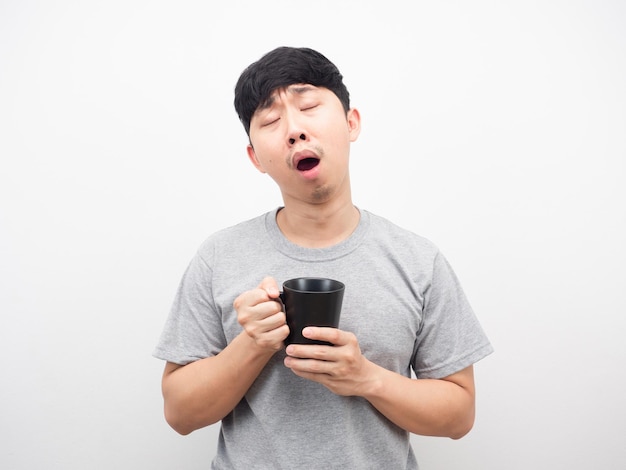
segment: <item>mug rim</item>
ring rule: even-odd
[[[332,293],[340,291],[346,288],[343,282],[331,278],[319,277],[296,277],[283,282],[283,289],[288,289],[293,292],[304,293],[313,293],[317,294],[322,293]],[[319,291],[317,290],[307,290],[295,288],[288,285],[289,283],[304,280],[330,281],[332,284],[332,289]]]

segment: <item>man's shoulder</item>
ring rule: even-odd
[[[370,219],[373,236],[394,245],[412,247],[424,251],[436,253],[438,249],[437,245],[429,239],[419,234],[412,229],[392,221],[385,217],[371,213],[366,211]]]
[[[206,255],[213,253],[216,249],[223,250],[234,250],[239,251],[243,248],[248,247],[260,239],[265,230],[266,221],[272,212],[268,212],[243,221],[217,230],[209,235],[202,243],[199,248],[199,254]]]

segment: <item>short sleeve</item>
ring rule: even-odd
[[[227,343],[221,321],[221,313],[213,301],[212,286],[212,271],[209,265],[198,252],[189,264],[183,276],[161,336],[153,354],[157,358],[182,365],[207,357],[215,355],[225,348]]]
[[[433,260],[432,275],[431,281],[424,293],[424,301],[422,323],[418,331],[413,356],[412,366],[418,378],[442,378],[455,373],[473,364],[494,351],[469,303],[455,274],[449,263],[441,253],[437,252]]]

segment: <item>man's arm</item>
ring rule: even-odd
[[[383,368],[369,361],[361,354],[356,337],[351,333],[331,328],[307,328],[302,332],[306,337],[330,342],[336,346],[300,345],[290,345],[287,349],[286,366],[291,368],[297,375],[323,384],[336,394],[348,396],[360,396],[366,399],[385,416],[400,427],[415,434],[447,437],[459,439],[470,431],[474,423],[475,407],[475,392],[472,366],[443,379],[412,379]]]
[[[165,367],[162,382],[165,417],[170,426],[183,435],[219,421],[231,411],[242,398],[274,353],[281,348],[289,330],[285,322],[285,316],[279,303],[272,300],[278,297],[278,289],[274,280],[266,277],[258,288],[244,293],[235,300],[234,306],[238,314],[238,321],[245,329],[229,345],[216,356],[208,357],[183,366],[168,362]]]
[[[404,429],[416,434],[446,437],[458,439],[467,434],[473,426],[475,414],[475,392],[472,365],[460,371],[442,379],[411,379],[381,368],[376,383],[364,397],[391,421]]]

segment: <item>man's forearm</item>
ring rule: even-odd
[[[184,366],[167,363],[163,377],[162,386],[166,420],[178,433],[186,434],[219,421],[231,411],[240,401],[269,360],[275,352],[258,348],[251,338],[244,332],[237,337],[218,355],[193,362]]]
[[[374,386],[369,387],[363,395],[375,407],[390,420],[407,431],[421,435],[448,437],[455,439],[461,438],[470,431],[474,422],[475,408],[473,372],[472,366],[445,379],[411,379],[376,366]]]

